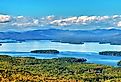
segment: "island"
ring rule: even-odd
[[[58,42],[63,43],[76,44],[85,44],[83,42],[79,41],[70,41],[58,40],[53,40],[50,42]]]
[[[103,51],[98,53],[101,55],[105,55],[114,56],[121,56],[121,51]]]
[[[34,50],[30,52],[33,53],[38,53],[51,54],[59,54],[59,51],[57,50]]]

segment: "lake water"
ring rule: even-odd
[[[77,44],[71,44],[65,43],[53,42],[46,40],[35,40],[31,41],[28,41],[20,43],[2,43],[2,46],[0,46],[0,54],[14,56],[33,57],[45,59],[53,58],[64,57],[71,57],[82,58],[86,58],[88,61],[87,62],[99,64],[109,65],[113,66],[117,66],[117,63],[120,59],[121,61],[121,57],[117,56],[119,57],[113,56],[107,56],[99,55],[98,52],[103,51],[121,51],[121,45],[115,45],[105,44],[93,43]],[[60,51],[60,54],[40,54],[30,53],[30,51],[35,50],[41,50],[44,49],[42,50],[49,49],[55,49]]]

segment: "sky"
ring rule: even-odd
[[[11,29],[17,30],[34,29],[32,28],[37,29],[43,27],[55,27],[65,29],[92,29],[107,28],[107,29],[115,27],[117,28],[121,27],[121,8],[120,3],[121,5],[121,0],[0,0],[0,28],[1,26],[0,30],[13,30]],[[6,16],[3,16],[4,15]],[[88,17],[85,17],[86,16]]]
[[[0,0],[0,13],[3,13],[12,15],[16,15],[33,16],[44,16],[48,15],[65,16],[71,16],[88,15],[109,15],[120,14],[121,12],[121,8],[120,3],[121,5],[121,0]]]

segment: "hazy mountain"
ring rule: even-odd
[[[44,30],[36,30],[32,31],[20,32],[0,32],[0,39],[6,39],[21,40],[34,40],[32,39],[37,40],[50,40],[63,42],[72,43],[88,42],[97,42],[104,43],[109,42],[113,44],[121,44],[121,30],[115,29],[105,29],[89,30],[74,30],[76,31],[68,30],[52,29],[48,29]]]

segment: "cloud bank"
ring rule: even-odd
[[[50,28],[69,29],[67,30],[71,29],[72,30],[79,29],[77,30],[86,29],[102,29],[119,28],[120,30],[121,24],[121,15],[105,16],[82,16],[66,17],[57,17],[53,15],[52,16],[40,17],[33,17],[17,16],[1,15],[0,16],[0,30],[19,30],[17,31],[22,30],[20,31],[25,30],[37,29]]]

